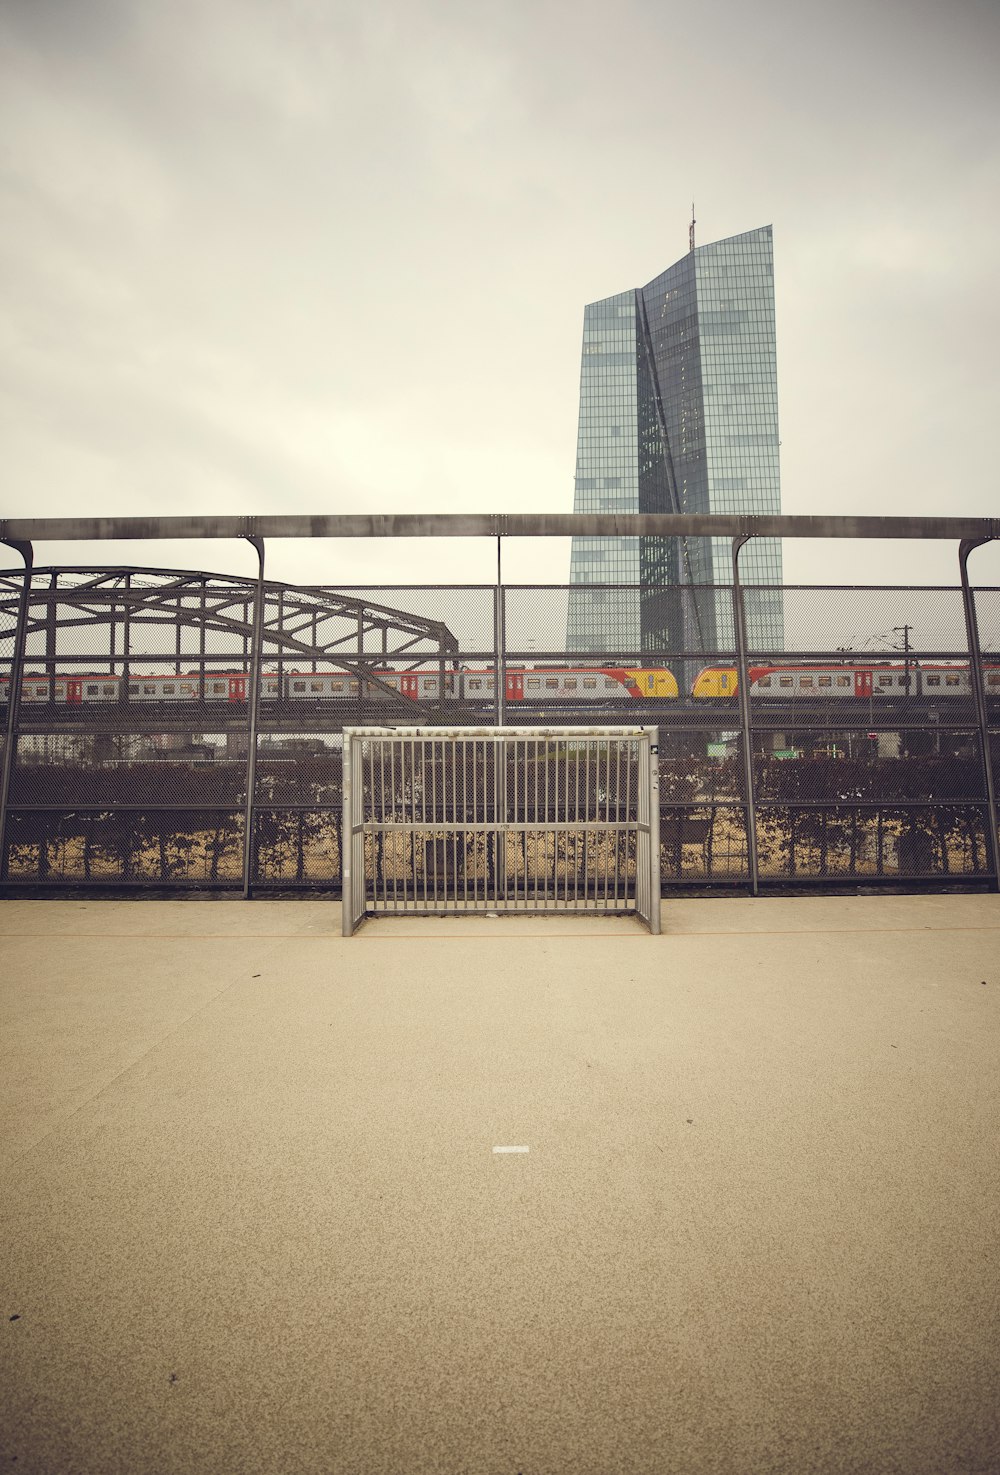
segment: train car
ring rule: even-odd
[[[671,671],[661,668],[640,668],[539,667],[535,668],[506,668],[506,698],[510,701],[546,703],[557,701],[580,703],[616,701],[622,699],[677,698],[678,684]]]
[[[891,699],[914,696],[945,701],[971,697],[972,690],[969,667],[965,665],[931,665],[913,660],[908,663],[879,663],[844,665],[840,663],[751,665],[750,670],[750,694],[763,700],[784,701],[818,701],[884,698]],[[736,667],[705,667],[694,680],[691,693],[694,698],[714,700],[732,699],[739,693]],[[995,686],[1000,696],[1000,673],[994,667],[986,667],[983,676],[989,695]]]
[[[196,672],[185,675],[169,674],[142,674],[130,673],[127,690],[129,703],[152,703],[197,701],[201,695],[201,680]]]
[[[871,696],[879,692],[889,694],[895,691],[895,669],[857,666],[851,667],[836,665],[752,665],[749,670],[751,696],[780,701],[803,700],[836,700]]]
[[[23,673],[21,687],[21,704],[47,703],[50,699],[50,680],[47,675],[36,673]],[[6,704],[9,696],[10,676],[2,676],[0,680],[0,703]]]
[[[308,672],[292,671],[286,677],[286,696],[289,701],[327,703],[334,701],[346,701],[353,697],[356,701],[359,694],[359,684],[357,679],[342,671]]]

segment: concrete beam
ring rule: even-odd
[[[587,536],[592,537],[733,537],[893,539],[1000,539],[1000,518],[665,514],[458,513],[454,514],[376,514],[142,517],[102,518],[0,519],[0,542],[266,538],[541,537]]]

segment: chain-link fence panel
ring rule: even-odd
[[[721,804],[661,808],[660,828],[661,850],[661,884],[668,889],[675,883],[745,883],[749,878],[749,856],[745,808]]]
[[[763,881],[794,883],[809,880],[852,881],[871,880],[926,881],[985,879],[990,875],[985,805],[891,806],[781,806],[768,803],[757,809],[757,848],[760,877]]]
[[[781,592],[785,636],[783,657],[795,652],[806,654],[848,652],[864,657],[894,657],[908,649],[945,656],[967,655],[968,646],[961,589],[953,588],[786,586]],[[753,654],[775,654],[748,629],[748,650]],[[755,591],[747,588],[744,595],[749,605]]]
[[[984,656],[989,655],[1000,659],[1000,588],[981,588],[972,591],[978,629],[980,648]]]
[[[242,875],[243,814],[209,810],[83,811],[11,810],[8,815],[6,858],[9,884],[181,887],[209,889],[238,886]]]

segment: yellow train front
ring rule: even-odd
[[[734,698],[737,694],[737,672],[735,666],[712,666],[701,669],[692,686],[692,697],[700,699],[725,701]]]

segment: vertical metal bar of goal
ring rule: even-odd
[[[739,576],[739,551],[753,535],[743,534],[732,539],[732,553],[734,631],[737,650],[737,683],[740,713],[746,804],[746,826],[751,887],[754,897],[759,894],[759,874],[757,844],[755,791],[750,706],[748,686],[747,637],[743,593]]]
[[[649,868],[650,886],[649,929],[654,936],[661,933],[661,891],[660,824],[658,727],[651,727],[647,729],[649,735],[648,758],[649,843],[650,849]]]
[[[28,610],[30,600],[33,564],[33,549],[30,542],[1,540],[20,554],[24,562],[23,582],[18,608],[8,685],[8,700],[6,732],[0,781],[0,880],[6,879],[8,871],[7,810],[16,748]]]
[[[1000,890],[1000,835],[998,829],[997,801],[993,779],[991,744],[977,612],[969,580],[967,563],[969,554],[976,548],[993,540],[984,538],[961,540],[959,552],[960,574],[970,667],[970,674],[980,741],[987,812],[986,837],[987,850],[992,872],[992,890]]]
[[[354,893],[355,879],[353,873],[353,735],[348,729],[342,733],[342,815],[341,842],[342,906],[342,935],[349,938],[354,932]]]

